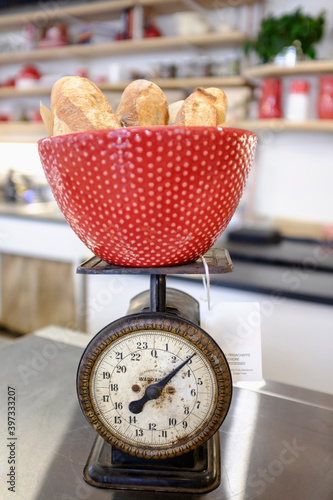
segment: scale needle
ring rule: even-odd
[[[194,353],[181,363],[173,370],[163,378],[159,382],[155,384],[148,385],[142,398],[138,400],[135,400],[129,403],[129,409],[132,413],[137,414],[141,412],[146,402],[153,399],[157,399],[161,394],[161,392],[164,387],[179,370],[186,364],[187,364],[196,353]]]

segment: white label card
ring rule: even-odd
[[[260,308],[259,303],[253,302],[220,302],[212,306],[211,310],[201,306],[201,326],[218,344],[224,353],[230,366],[233,382],[257,382],[262,380],[262,365],[261,342],[260,315]]]

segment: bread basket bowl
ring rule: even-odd
[[[228,224],[236,209],[244,189],[254,156],[257,138],[253,132],[238,129],[218,127],[193,127],[155,126],[151,127],[131,127],[118,129],[81,132],[44,138],[38,142],[39,153],[45,174],[55,199],[66,220],[78,236],[93,253],[108,263],[122,266],[149,267],[183,264],[194,261],[209,250]]]

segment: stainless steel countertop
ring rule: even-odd
[[[0,499],[49,500],[99,499],[124,500],[184,499],[184,495],[177,494],[97,489],[85,483],[82,477],[82,471],[94,440],[95,433],[83,416],[78,404],[75,389],[76,370],[83,348],[78,346],[33,335],[29,335],[0,349],[1,383],[0,389],[1,403],[0,409],[1,423],[0,448],[2,471],[0,489]],[[222,456],[222,481],[218,489],[206,495],[187,494],[186,498],[216,500],[333,500],[333,396],[268,381],[259,391],[235,388],[231,409],[219,432]],[[7,412],[7,386],[16,388],[16,421],[17,431],[16,494],[7,490],[5,479],[9,466],[7,462],[8,453]]]

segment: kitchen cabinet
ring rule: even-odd
[[[71,264],[67,262],[59,262],[20,255],[2,254],[0,259],[1,267],[1,309],[0,322],[1,326],[11,331],[23,334],[29,333],[50,324],[61,325],[68,328],[77,327],[75,311],[75,290],[73,280],[69,279],[71,272]]]
[[[9,205],[0,207],[0,281],[1,285],[0,298],[0,325],[19,333],[29,333],[37,328],[51,324],[55,324],[70,328],[85,329],[85,280],[76,275],[76,268],[90,253],[83,243],[78,239],[55,206],[52,210],[45,207],[45,203],[22,206]]]

